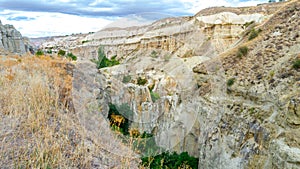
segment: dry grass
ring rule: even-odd
[[[136,168],[136,161],[131,156],[125,157],[121,157],[111,152],[102,142],[114,143],[103,131],[103,137],[94,137],[97,135],[88,135],[88,131],[79,121],[78,117],[75,112],[72,100],[72,66],[67,60],[63,60],[59,58],[52,58],[43,56],[37,57],[30,56],[21,58],[16,56],[4,59],[0,57],[0,164],[1,168],[40,168],[44,169],[53,168]],[[122,146],[118,142],[113,145]],[[96,128],[97,132],[102,129]],[[90,116],[96,116],[95,114]]]
[[[71,84],[71,78],[64,68],[66,62],[59,60],[55,60],[45,57],[40,58],[32,57],[12,59],[7,60],[2,60],[0,64],[0,123],[1,131],[0,164],[2,167],[13,168],[63,168],[72,167],[89,168],[89,159],[87,156],[86,150],[81,139],[80,129],[76,124],[74,118],[70,118],[71,112],[68,105],[71,101],[69,97]]]

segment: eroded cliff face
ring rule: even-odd
[[[2,25],[1,21],[0,20],[0,48],[4,49],[6,51],[13,53],[23,54],[29,51],[30,45],[28,44],[30,43],[25,41],[20,32],[15,29],[14,26],[10,25]]]
[[[104,30],[77,40],[77,44],[64,47],[82,58],[97,58],[97,50],[100,45],[104,46],[105,51],[109,57],[116,55],[122,64],[113,67],[100,69],[99,73],[106,78],[97,82],[101,86],[100,95],[106,98],[98,103],[103,107],[102,114],[107,117],[107,108],[108,102],[118,105],[127,104],[133,112],[131,128],[154,134],[157,145],[171,151],[181,152],[186,151],[191,155],[199,157],[199,167],[204,168],[299,168],[300,158],[299,121],[299,69],[292,68],[293,62],[300,57],[299,20],[300,5],[298,1],[289,2],[255,8],[245,8],[227,11],[223,9],[215,14],[212,9],[206,11],[208,15],[197,14],[193,17],[162,20],[147,26],[132,28],[117,28]],[[249,34],[253,28],[263,30],[254,40],[248,40]],[[239,57],[237,53],[239,48],[245,46],[249,51],[245,56]],[[145,79],[145,83],[140,83],[139,79]],[[123,78],[130,77],[128,81]]]
[[[300,6],[299,2],[293,1],[285,6],[261,27],[263,31],[258,38],[245,44],[248,48],[249,52],[247,56],[239,58],[236,53],[237,49],[228,52],[222,55],[219,60],[227,80],[234,78],[234,85],[226,87],[225,98],[222,102],[224,107],[219,120],[214,130],[206,132],[202,132],[201,137],[200,163],[206,168],[224,168],[219,166],[221,165],[230,168],[299,168],[299,163],[300,151],[298,134],[300,129],[297,124],[299,105],[299,69],[294,69],[292,65],[295,60],[299,59],[300,48],[299,29],[299,14]],[[205,66],[211,64],[208,62],[195,66],[194,71],[201,77],[205,77]],[[207,83],[200,79],[199,84]],[[207,90],[204,88],[200,88],[200,92]],[[210,60],[211,63],[216,62],[216,60]],[[294,133],[292,137],[290,133]]]
[[[127,60],[139,50],[161,50],[170,52],[173,55],[181,57],[204,56],[212,57],[216,53],[220,53],[234,46],[237,41],[242,37],[242,33],[246,30],[245,24],[251,22],[261,23],[267,19],[270,15],[257,14],[259,13],[239,15],[233,13],[225,12],[209,16],[174,18],[169,18],[158,21],[146,26],[122,28],[107,28],[98,32],[90,34],[86,36],[76,35],[75,36],[61,37],[49,41],[43,44],[42,48],[47,49],[60,48],[71,51],[73,53],[83,58],[87,58],[91,59],[97,57],[97,49],[100,45],[103,46],[108,57],[117,56],[118,59]]]

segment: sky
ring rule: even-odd
[[[0,19],[3,24],[10,24],[14,25],[16,29],[20,31],[23,36],[32,37],[41,37],[63,35],[67,35],[75,33],[82,33],[95,32],[100,30],[108,25],[114,24],[121,21],[118,25],[129,21],[123,18],[139,18],[144,17],[148,19],[158,19],[166,17],[187,16],[191,16],[205,8],[215,6],[251,6],[267,2],[267,0],[162,0],[158,1],[152,0],[74,0],[0,0]]]

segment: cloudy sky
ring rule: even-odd
[[[116,22],[122,18],[134,15],[136,14],[144,16],[156,16],[157,18],[169,16],[182,16],[193,15],[202,9],[213,6],[242,6],[255,5],[261,3],[267,2],[267,0],[161,0],[159,1],[149,0],[72,0],[0,0],[0,19],[3,24],[13,24],[24,36],[33,37],[39,37],[70,34],[75,33],[84,33],[97,31],[109,24]]]

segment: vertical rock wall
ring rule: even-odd
[[[23,54],[28,51],[28,47],[25,46],[24,40],[20,32],[15,29],[13,25],[2,25],[1,20],[0,23],[0,48],[2,48],[8,51],[14,53]]]

